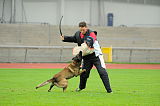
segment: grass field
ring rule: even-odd
[[[69,80],[69,85],[66,92],[63,93],[61,88],[54,87],[51,92],[47,92],[49,85],[47,85],[35,91],[35,86],[44,81],[52,77],[53,74],[57,73],[61,69],[0,69],[0,106],[160,106],[160,70],[155,70],[133,69],[108,69],[108,71],[113,91],[113,93],[111,94],[106,93],[105,89],[96,70],[93,69],[91,73],[89,80],[88,78],[87,88],[80,92],[74,92],[75,89],[78,85],[79,81],[79,77],[76,77]]]

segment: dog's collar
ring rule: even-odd
[[[74,70],[70,67],[68,67],[69,70],[74,73]]]

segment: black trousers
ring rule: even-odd
[[[90,70],[92,69],[93,65],[95,66],[98,72],[103,83],[105,88],[107,91],[108,92],[112,92],[110,85],[108,74],[104,65],[105,65],[102,55],[97,57],[96,58],[95,53],[93,53],[89,55],[83,57],[83,62],[82,69],[86,69],[86,71],[81,74],[80,77],[80,81],[79,88],[81,89],[85,89],[87,80],[89,78]]]

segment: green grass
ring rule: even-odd
[[[69,80],[69,85],[66,92],[63,93],[61,88],[54,87],[51,92],[47,92],[49,85],[47,85],[35,91],[35,86],[44,81],[52,77],[53,74],[57,73],[61,69],[0,69],[0,106],[118,106],[156,106],[160,105],[160,70],[127,69],[108,69],[108,71],[113,91],[113,94],[108,94],[105,90],[103,85],[96,70],[92,70],[90,77],[88,80],[86,89],[80,92],[73,92],[78,85],[79,81],[79,77],[76,77]]]

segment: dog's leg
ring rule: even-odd
[[[77,74],[80,75],[87,70],[85,69],[84,69]]]
[[[63,88],[63,92],[65,92],[67,88],[67,86]]]
[[[67,88],[68,83],[63,84],[65,83],[61,84],[63,83],[53,83],[58,87],[63,88],[63,92],[65,92]]]
[[[79,75],[79,71],[81,70],[75,70],[74,75],[77,77]]]
[[[63,88],[63,92],[65,92],[65,90],[66,90],[68,85],[68,81],[65,79],[63,79],[59,82],[55,82],[54,85],[56,85],[58,87]]]
[[[48,80],[42,83],[37,86],[36,85],[36,89],[37,89],[43,86],[48,84],[48,83],[52,82],[52,79]]]
[[[52,83],[49,90],[47,91],[50,92],[54,85],[53,83]]]
[[[58,87],[63,88],[67,86],[68,84],[68,82],[57,82],[59,83],[55,82],[54,85],[56,85]]]
[[[63,86],[63,92],[65,92],[68,86],[68,81],[66,79],[64,82],[63,80],[63,84],[64,88]]]
[[[87,70],[85,69],[81,70],[83,71],[77,70],[79,71],[75,71],[75,75],[76,77],[80,75],[85,71]]]

